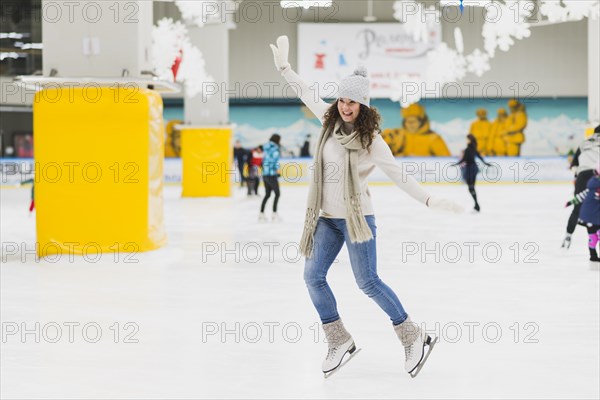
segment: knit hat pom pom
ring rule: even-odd
[[[360,66],[356,68],[354,72],[354,75],[358,75],[362,76],[366,78],[367,76],[367,70],[364,66]]]

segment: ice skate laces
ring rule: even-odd
[[[404,346],[405,352],[405,359],[407,360],[412,356],[413,346],[414,345]]]
[[[330,347],[328,350],[327,356],[326,357],[327,359],[331,359],[334,358],[337,351],[337,347]]]

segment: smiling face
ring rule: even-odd
[[[340,98],[338,101],[338,110],[344,122],[354,123],[359,115],[360,109],[360,103],[351,100],[346,98]]]

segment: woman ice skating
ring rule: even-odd
[[[475,161],[475,157],[479,158],[486,166],[491,166],[491,164],[487,163],[478,152],[478,144],[474,135],[468,133],[467,138],[467,147],[464,151],[462,159],[453,165],[461,165],[463,178],[468,185],[468,189],[475,203],[474,208],[475,212],[480,212],[480,206],[478,202],[477,195],[475,190],[476,178],[479,172],[479,169]]]
[[[369,86],[366,69],[359,68],[350,76],[342,80],[339,86],[339,96],[334,104],[329,104],[320,99],[316,100],[309,88],[292,69],[288,61],[289,42],[287,36],[279,36],[276,46],[272,45],[276,67],[323,125],[314,154],[314,178],[310,182],[305,224],[300,246],[302,254],[306,256],[304,276],[310,297],[321,319],[329,348],[321,369],[326,377],[343,365],[344,356],[355,354],[357,348],[353,338],[345,327],[338,313],[335,297],[327,282],[327,273],[344,243],[348,248],[353,272],[360,289],[375,301],[390,318],[394,329],[405,349],[405,368],[413,377],[418,373],[437,339],[428,335],[411,320],[393,290],[381,281],[377,273],[376,254],[376,224],[366,179],[376,166],[380,167],[399,187],[416,200],[432,208],[458,212],[463,211],[460,206],[448,200],[432,197],[410,176],[405,175],[393,156],[390,149],[381,136],[379,126],[380,116],[376,109],[370,107]],[[328,173],[325,180],[324,171],[326,165]]]
[[[277,213],[277,208],[280,195],[280,190],[278,181],[279,173],[280,144],[281,138],[279,134],[273,134],[267,144],[263,146],[263,180],[265,188],[265,196],[262,202],[259,217],[259,222],[266,222],[265,210],[267,202],[271,196],[271,192],[275,193],[273,208],[272,221],[276,222],[281,220]]]
[[[580,206],[578,223],[586,227],[588,232],[588,246],[590,254],[590,268],[594,270],[600,269],[600,259],[596,248],[599,244],[600,240],[600,164],[598,164],[594,170],[593,175],[587,182],[586,189],[576,194],[574,198],[565,205],[568,206]]]

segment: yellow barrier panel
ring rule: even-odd
[[[38,255],[43,256],[54,254],[97,254],[107,252],[135,252],[155,249],[167,242],[163,220],[163,196],[164,126],[162,118],[163,107],[160,95],[153,91],[134,88],[89,87],[85,88],[59,88],[42,90],[36,94],[34,101],[34,131],[35,191]]]
[[[231,178],[235,171],[233,167],[233,151],[231,142],[232,132],[231,128],[198,128],[181,126],[182,181],[182,197],[188,197],[231,196]]]

